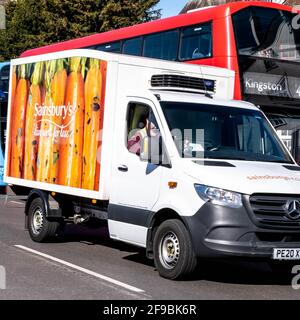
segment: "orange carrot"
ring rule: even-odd
[[[65,69],[63,60],[58,60],[57,66],[57,70],[51,85],[52,97],[53,104],[56,106],[60,106],[64,105],[66,85],[67,81],[67,73]],[[50,174],[50,182],[53,183],[57,182],[58,176],[59,160],[60,132],[60,127],[62,124],[62,120],[63,120],[61,115],[57,116],[53,116],[52,121],[58,125],[54,128],[53,137],[52,151],[50,154],[51,171]]]
[[[104,109],[105,97],[106,78],[107,70],[107,62],[105,61],[101,61],[100,64],[100,70],[102,77],[102,84],[101,93],[102,91],[100,106],[101,106],[100,113],[100,132],[102,132],[103,128]],[[101,158],[102,137],[98,136],[97,157],[95,173],[95,174],[94,190],[99,190],[100,177],[101,159]]]
[[[48,114],[41,115],[41,120],[39,140],[37,161],[36,180],[42,182],[49,182],[50,180],[49,148],[51,143],[50,133],[51,127],[50,120],[51,122],[51,118]],[[42,97],[42,106],[46,107],[50,106],[51,102],[51,82],[54,76],[55,72],[56,61],[52,62],[48,61],[45,64],[45,87],[44,93]]]
[[[100,65],[100,69],[102,77],[102,91],[101,102],[101,106],[104,106],[105,98],[105,90],[106,84],[107,68],[107,61],[102,60]]]
[[[44,64],[41,62],[37,62],[34,67],[34,71],[31,80],[31,85],[29,91],[26,114],[25,135],[25,142],[24,165],[24,170],[23,175],[24,179],[35,180],[36,174],[36,163],[37,159],[38,147],[39,138],[38,133],[40,129],[40,122],[41,116],[37,115],[35,108],[41,106],[42,102],[42,94],[40,85],[42,81],[43,68]]]
[[[69,135],[60,139],[59,162],[59,168],[58,183],[62,185],[79,188],[81,187],[82,169],[82,160],[84,124],[84,81],[81,72],[81,58],[70,58],[70,73],[68,77],[67,82],[65,102],[68,112],[63,122],[63,130]]]
[[[11,103],[10,101],[11,109],[10,114],[13,115],[14,113],[14,101],[16,92],[17,80],[17,68],[15,65],[13,68],[11,82]],[[7,155],[8,159],[7,158],[8,168],[8,175],[9,173],[9,168],[11,156],[11,148],[10,148]],[[13,123],[13,117],[11,116],[10,124],[10,128],[12,129]]]
[[[97,138],[99,136],[100,126],[100,112],[101,106],[100,106],[102,94],[102,77],[100,69],[99,60],[90,58],[90,65],[85,82],[85,110],[84,133],[83,160],[83,165],[82,188],[90,190],[94,190],[95,181],[97,150],[98,147]]]
[[[38,150],[37,171],[37,181],[40,181],[48,183],[56,183],[58,176],[59,145],[60,135],[60,129],[62,122],[62,116],[59,112],[52,114],[48,113],[42,116],[40,141]],[[58,108],[64,104],[65,91],[67,78],[67,74],[65,69],[63,60],[46,61],[46,93],[44,105],[47,108],[58,110]]]
[[[23,167],[24,145],[25,117],[29,85],[26,79],[26,65],[21,65],[20,70],[20,78],[17,85],[16,90],[14,101],[13,110],[12,114],[10,143],[11,147],[10,170],[10,176],[17,178],[22,178]]]
[[[13,69],[11,84],[11,105],[14,106],[14,101],[15,95],[17,84],[17,79],[16,66],[14,66]]]

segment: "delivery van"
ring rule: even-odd
[[[191,273],[203,258],[261,258],[275,265],[300,259],[300,169],[261,110],[250,103],[232,100],[235,74],[230,70],[212,67],[190,65],[88,50],[72,50],[58,53],[15,59],[11,63],[8,121],[8,138],[5,161],[5,182],[30,189],[25,208],[25,224],[33,241],[44,242],[56,236],[61,225],[68,222],[85,224],[98,219],[107,221],[110,238],[145,248],[147,257],[152,258],[160,275],[170,279],[177,279]]]

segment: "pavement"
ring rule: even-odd
[[[272,272],[267,263],[243,261],[202,261],[195,273],[188,279],[184,281],[173,281],[164,279],[159,276],[152,261],[146,258],[144,250],[122,243],[110,240],[106,225],[91,229],[76,225],[68,225],[62,234],[52,243],[34,243],[30,238],[28,232],[24,230],[24,203],[21,199],[10,198],[6,201],[0,199],[0,265],[6,269],[0,268],[0,300],[97,300],[225,300],[280,299],[295,300],[300,299],[300,289],[296,290],[291,287],[292,280],[295,275],[278,276]],[[6,274],[6,283],[3,283],[3,269]],[[6,289],[1,289],[5,285]]]

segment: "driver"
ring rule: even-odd
[[[152,113],[144,114],[140,120],[139,125],[139,129],[135,130],[134,134],[128,139],[127,147],[130,152],[135,154],[140,155],[142,148],[142,144],[143,146],[143,150],[146,151],[148,150],[148,143],[147,139],[144,138],[149,137],[153,137],[157,136],[158,132],[157,125],[156,121]]]

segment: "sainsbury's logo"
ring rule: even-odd
[[[43,104],[41,106],[36,103],[34,117],[40,117],[40,120],[37,121],[34,127],[34,136],[38,137],[61,138],[68,138],[72,133],[69,128],[72,123],[75,119],[76,107],[70,104],[57,106],[52,105],[48,106]]]
[[[66,105],[56,106],[52,105],[48,106],[44,105],[44,104],[40,106],[37,103],[35,106],[35,112],[34,116],[37,117],[37,116],[41,116],[58,117],[64,120],[68,117],[72,117],[76,111],[76,107],[70,104]]]

